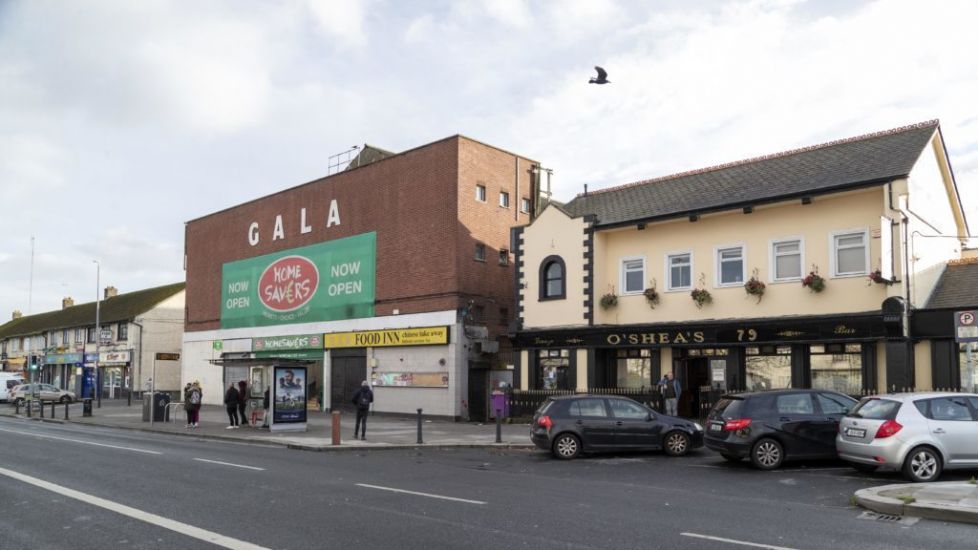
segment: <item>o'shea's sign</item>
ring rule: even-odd
[[[376,233],[371,232],[350,237],[224,264],[222,271],[222,299],[221,328],[234,328],[335,320],[374,316],[376,256]]]

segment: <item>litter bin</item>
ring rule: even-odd
[[[498,410],[502,418],[509,418],[509,407],[507,395],[504,391],[498,390],[494,390],[491,394],[491,417],[495,418]]]
[[[83,417],[92,417],[92,399],[88,398],[83,400]]]
[[[153,410],[152,420],[157,421],[169,421],[169,410],[167,406],[171,400],[169,394],[162,392],[157,392],[151,396],[148,392],[143,394],[143,421],[149,422],[151,419],[150,412]]]

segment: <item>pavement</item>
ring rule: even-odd
[[[972,481],[961,481],[901,484],[895,484],[863,489],[855,491],[855,499],[860,506],[881,514],[900,516],[909,516],[944,521],[978,523],[978,484],[972,477]]]
[[[69,406],[69,420],[64,420],[65,405],[55,404],[53,419],[50,404],[45,407],[45,422],[67,422],[88,425],[181,435],[204,438],[279,445],[295,449],[317,451],[331,451],[373,449],[397,449],[427,447],[483,447],[526,448],[533,447],[529,437],[529,426],[525,424],[501,424],[501,443],[496,443],[496,423],[453,422],[440,419],[422,419],[422,443],[418,444],[417,419],[371,413],[368,419],[366,440],[353,439],[355,413],[341,413],[341,445],[332,445],[331,414],[311,409],[307,415],[307,430],[303,432],[271,432],[267,429],[249,426],[228,430],[229,421],[223,406],[202,406],[198,428],[185,428],[186,417],[182,408],[176,406],[170,422],[143,422],[142,401],[127,405],[125,400],[106,400],[99,407],[93,406],[93,416],[82,417],[82,406],[79,402]],[[21,407],[19,416],[12,405],[0,404],[0,416],[13,416],[26,417],[25,409]],[[32,418],[40,418],[37,410],[33,410]]]

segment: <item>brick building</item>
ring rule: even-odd
[[[344,171],[196,219],[186,223],[187,304],[183,370],[185,381],[199,379],[204,386],[204,403],[219,403],[229,381],[252,380],[251,398],[256,402],[272,380],[281,381],[274,368],[303,369],[309,399],[326,409],[345,405],[362,380],[371,380],[376,396],[375,411],[407,414],[423,407],[428,415],[483,418],[490,379],[504,379],[512,363],[505,335],[513,314],[514,287],[509,240],[511,227],[529,223],[536,205],[538,163],[462,136],[454,136],[398,154],[366,146]]]

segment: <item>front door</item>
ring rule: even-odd
[[[489,364],[470,362],[469,379],[468,384],[469,396],[469,416],[470,420],[478,422],[486,422],[490,416],[487,415],[488,405],[488,376],[489,372],[486,368]]]
[[[360,387],[362,382],[367,379],[366,355],[364,349],[355,349],[353,350],[332,350],[331,355],[330,382],[331,410],[344,410],[351,411],[355,409],[352,402],[353,396]]]
[[[702,386],[709,386],[710,375],[708,358],[702,357],[695,357],[691,358],[685,358],[676,362],[677,369],[682,391],[678,405],[678,411],[679,416],[690,418],[697,418],[701,416],[701,405],[700,390]],[[703,411],[702,416],[705,416],[707,411]]]

